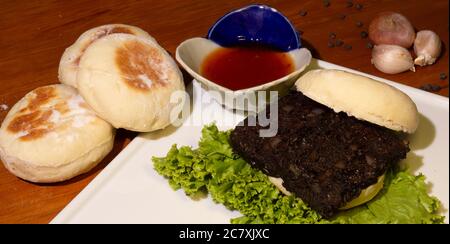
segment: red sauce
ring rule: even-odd
[[[210,80],[224,87],[234,90],[244,89],[257,86],[280,78],[294,71],[294,64],[292,59],[287,53],[279,52],[270,49],[260,48],[238,47],[240,48],[221,48],[208,55],[202,64],[200,70],[201,75]]]

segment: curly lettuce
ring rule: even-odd
[[[414,176],[404,171],[397,171],[391,170],[388,173],[383,190],[373,199],[368,203],[341,213],[334,220],[335,223],[363,223],[374,224],[379,223],[400,224],[417,223],[425,224],[442,223],[445,217],[435,214],[439,208],[439,202],[435,197],[430,197],[427,193],[427,188],[424,175]]]
[[[436,213],[439,208],[439,202],[436,198],[428,196],[424,176],[414,176],[402,171],[390,171],[387,175],[384,189],[372,201],[356,208],[342,212],[332,220],[325,220],[316,212],[310,208],[299,198],[284,195],[269,181],[267,176],[260,171],[253,168],[238,155],[234,153],[229,142],[230,131],[219,131],[215,124],[203,127],[199,148],[195,149],[173,145],[166,157],[161,158],[153,157],[154,167],[158,173],[167,178],[171,187],[175,190],[183,189],[186,194],[195,200],[204,197],[209,193],[214,201],[224,205],[230,209],[239,211],[243,216],[235,219],[231,219],[231,223],[241,224],[248,223],[268,224],[287,223],[442,223],[444,218]]]

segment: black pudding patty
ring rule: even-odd
[[[351,117],[342,112],[336,113],[331,109],[310,99],[299,92],[293,92],[279,100],[279,122],[278,132],[275,137],[259,137],[259,130],[265,128],[260,126],[247,126],[248,118],[235,128],[231,135],[231,143],[235,152],[241,156],[254,167],[273,177],[281,177],[285,188],[300,198],[325,218],[330,218],[342,207],[351,200],[359,196],[361,190],[377,182],[379,176],[383,175],[389,167],[405,157],[409,149],[408,142],[402,139],[398,133],[383,127]]]

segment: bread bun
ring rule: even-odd
[[[112,126],[95,115],[74,88],[60,84],[38,88],[29,93],[11,108],[0,128],[0,156],[6,168],[12,173],[19,177],[29,181],[46,183],[63,181],[86,172],[95,166],[110,152],[113,146],[114,130]]]
[[[335,70],[327,70],[312,70],[300,77],[295,84],[298,91],[300,91],[306,96],[322,104],[331,108],[336,112],[344,112],[351,116],[397,131],[412,133],[417,129],[419,121],[418,111],[416,106],[409,96],[397,89],[387,84],[359,75],[343,71]]]
[[[115,128],[123,128],[134,131],[147,132],[164,128],[170,124],[170,112],[177,104],[170,102],[170,98],[173,93],[179,91],[184,91],[183,77],[175,62],[166,51],[156,43],[148,39],[126,34],[111,34],[96,41],[87,48],[80,62],[77,80],[79,92],[100,117],[111,123]]]
[[[379,192],[383,188],[384,184],[385,175],[383,173],[383,175],[379,177],[377,183],[374,184],[361,191],[360,195],[356,198],[347,203],[346,204],[345,206],[340,209],[344,210],[352,208],[363,204],[373,199]],[[289,196],[293,194],[287,190],[283,185],[283,180],[282,178],[270,177],[269,175],[269,181],[278,189],[284,194],[288,196]]]
[[[69,85],[77,88],[76,78],[78,67],[81,57],[86,49],[93,43],[97,40],[108,35],[116,33],[121,33],[133,35],[142,37],[156,42],[149,34],[140,28],[128,25],[120,24],[109,24],[93,28],[85,32],[77,39],[75,43],[66,49],[61,58],[59,66],[59,79],[61,83]]]
[[[360,195],[356,198],[347,203],[344,207],[340,208],[343,210],[349,209],[363,204],[373,199],[383,188],[384,184],[385,174],[383,174],[383,175],[379,177],[377,183],[374,184],[361,191]]]

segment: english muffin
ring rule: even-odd
[[[0,157],[5,167],[12,173],[19,177],[28,181],[46,183],[63,181],[86,172],[95,166],[110,152],[113,146],[115,131],[111,125],[95,115],[88,105],[75,89],[67,85],[57,84],[38,88],[29,93],[11,108],[0,128]]]

